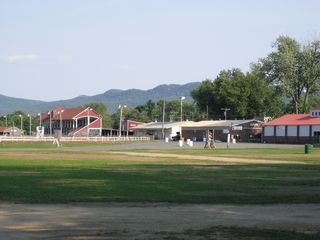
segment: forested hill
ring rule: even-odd
[[[20,110],[27,113],[35,114],[39,112],[43,112],[56,107],[76,107],[93,102],[101,102],[106,104],[109,113],[115,112],[119,104],[125,104],[129,107],[134,107],[145,103],[150,99],[153,101],[157,101],[162,99],[171,100],[178,100],[180,96],[185,96],[187,101],[192,101],[190,94],[191,90],[200,85],[200,82],[194,82],[183,85],[173,84],[165,85],[160,85],[152,89],[146,90],[133,89],[123,90],[112,89],[101,94],[90,96],[82,95],[72,99],[55,101],[48,102],[35,100],[31,100],[16,98],[0,95],[0,115],[2,115]]]

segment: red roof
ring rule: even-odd
[[[7,128],[8,130],[8,127],[0,127],[0,132],[4,132]]]
[[[96,111],[91,108],[87,108],[85,109],[75,116],[76,118],[80,118],[87,117],[89,113],[89,116],[99,117],[99,115]]]
[[[264,126],[285,125],[320,125],[320,117],[312,117],[308,114],[289,114],[282,116],[266,123],[265,122]]]
[[[44,113],[41,113],[41,119],[44,120],[49,120],[50,118],[49,112],[51,115],[52,120],[60,120],[60,112],[63,111],[61,115],[63,121],[64,120],[71,120],[78,114],[85,110],[84,108],[56,108]]]
[[[41,113],[41,119],[44,120],[49,120],[50,118],[49,112],[51,115],[52,120],[60,120],[60,112],[61,114],[62,121],[63,120],[71,120],[74,118],[82,118],[88,116],[88,112],[89,114],[89,116],[99,117],[99,114],[94,110],[90,108],[84,108],[78,107],[80,108],[56,108],[44,113]],[[62,111],[63,111],[62,114],[61,111]]]
[[[63,110],[63,112],[61,114],[62,120],[71,120],[78,114],[84,110],[84,108],[70,108],[72,109],[61,109],[53,113],[52,120],[59,120],[60,118],[60,112]]]

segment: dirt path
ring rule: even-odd
[[[235,205],[195,205],[185,204],[181,205],[161,203],[157,204],[117,204],[113,203],[91,204],[82,203],[80,204],[60,204],[56,205],[34,204],[0,204],[0,239],[12,240],[21,239],[134,239],[204,239],[199,236],[190,236],[186,233],[191,230],[205,229],[216,226],[226,226],[251,227],[266,229],[276,229],[303,232],[320,232],[320,204],[252,205],[239,206]]]
[[[192,155],[177,154],[155,153],[149,153],[127,152],[112,152],[112,154],[116,154],[132,156],[151,157],[172,158],[182,159],[189,160],[209,160],[218,162],[231,163],[243,163],[264,164],[307,164],[306,162],[298,161],[273,160],[263,159],[257,159],[243,158],[235,157],[229,158],[231,157],[211,156],[202,156],[196,155],[198,156]]]

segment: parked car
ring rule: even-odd
[[[172,141],[179,141],[180,139],[180,132],[176,132],[176,135],[172,136],[171,137]]]

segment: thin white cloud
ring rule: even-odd
[[[12,63],[17,62],[32,62],[40,58],[38,55],[34,54],[11,54],[13,55],[8,55],[1,58],[7,61]]]
[[[136,68],[126,65],[121,65],[120,68],[122,71],[136,71]]]
[[[46,56],[42,56],[35,54],[12,54],[10,55],[0,56],[0,60],[11,63],[31,63],[39,60],[50,61],[55,61],[64,63],[68,63],[72,61],[73,60],[73,56],[69,55],[64,55]]]

